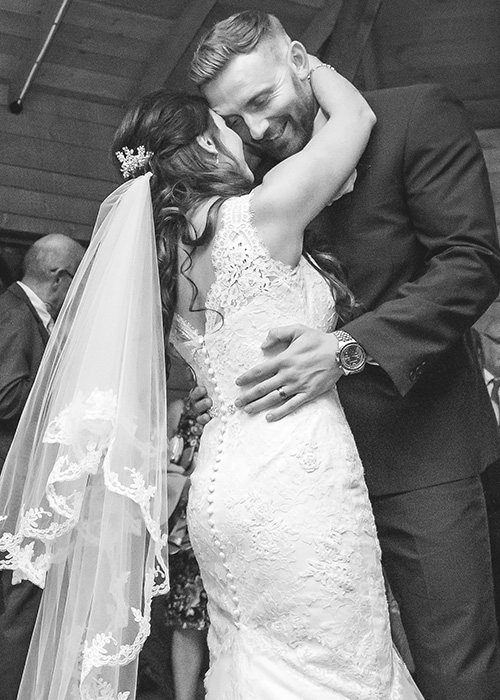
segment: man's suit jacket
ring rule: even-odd
[[[3,465],[18,423],[43,355],[49,336],[47,331],[36,311],[20,286],[15,282],[0,295],[0,470]]]
[[[498,436],[489,401],[468,330],[500,292],[500,258],[489,181],[477,139],[465,117],[463,107],[448,91],[438,86],[413,86],[367,93],[378,120],[358,167],[358,178],[353,191],[330,206],[311,225],[313,239],[335,254],[345,267],[349,285],[362,305],[357,316],[343,327],[357,339],[380,366],[367,366],[361,374],[339,379],[338,391],[362,458],[371,495],[405,492],[426,486],[457,480],[479,472],[500,455]]]

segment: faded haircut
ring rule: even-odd
[[[260,44],[267,42],[271,50],[277,55],[284,43],[288,43],[290,39],[279,20],[272,14],[256,11],[247,10],[233,15],[226,19],[216,23],[200,42],[191,62],[189,73],[189,78],[200,87],[220,74],[234,56],[252,52]]]

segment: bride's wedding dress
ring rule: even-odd
[[[206,679],[207,700],[416,700],[422,698],[392,644],[378,542],[359,455],[335,390],[330,391],[280,421],[268,423],[263,415],[250,416],[233,405],[239,391],[234,379],[264,358],[260,347],[270,328],[298,322],[325,332],[333,329],[336,319],[334,302],[325,279],[303,258],[294,269],[272,258],[260,240],[251,217],[251,195],[227,200],[221,208],[222,221],[212,249],[215,278],[206,300],[206,328],[203,337],[180,316],[176,316],[172,339],[179,352],[190,362],[213,400],[213,419],[204,429],[197,466],[192,479],[189,507],[189,531],[209,598],[211,666]]]

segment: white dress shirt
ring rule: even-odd
[[[484,368],[483,370],[483,374],[491,401],[495,414],[498,423],[500,423],[500,411],[498,403],[494,400],[493,400],[491,395],[493,387],[493,382],[495,378],[488,370]]]
[[[22,282],[18,281],[19,285],[23,290],[25,292],[47,331],[50,334],[54,325],[54,321],[48,310],[48,309],[45,303],[32,289]]]

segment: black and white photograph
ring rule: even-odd
[[[0,700],[500,700],[500,3],[492,0],[0,0]]]

